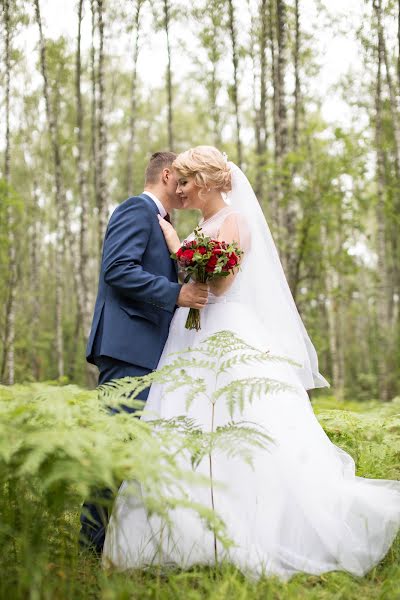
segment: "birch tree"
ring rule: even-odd
[[[388,298],[389,280],[386,248],[387,247],[385,213],[385,160],[383,148],[384,143],[383,132],[382,71],[384,63],[384,52],[381,33],[382,15],[382,5],[381,0],[373,0],[373,4],[377,22],[377,68],[375,98],[375,130],[376,164],[377,203],[376,214],[377,225],[378,285],[378,293],[377,297],[378,303],[378,316],[380,335],[380,346],[378,356],[379,393],[382,400],[388,400],[388,388],[387,337],[389,333],[390,313],[390,302]]]
[[[168,136],[168,147],[171,152],[174,148],[173,121],[173,103],[172,80],[171,52],[170,35],[170,4],[168,0],[163,0],[164,30],[165,30],[167,50],[167,59],[166,80],[167,98],[168,116],[167,120]]]
[[[91,37],[90,60],[91,97],[91,111],[90,115],[91,129],[91,155],[93,167],[93,191],[96,205],[98,209],[98,199],[100,194],[99,189],[98,164],[98,146],[97,123],[97,81],[98,77],[97,73],[96,50],[96,33],[97,29],[96,22],[97,22],[96,15],[97,14],[95,0],[90,0],[91,16]],[[97,245],[100,245],[99,240]]]
[[[78,17],[76,63],[76,116],[77,158],[76,162],[78,181],[78,194],[80,205],[80,227],[79,250],[77,253],[77,258],[79,266],[79,275],[78,279],[79,283],[78,295],[79,311],[81,315],[84,335],[89,331],[90,324],[91,310],[89,288],[89,275],[88,271],[89,261],[89,247],[88,224],[89,213],[90,207],[84,167],[83,126],[84,119],[81,86],[81,32],[82,20],[83,0],[79,0],[78,5]]]
[[[274,169],[273,180],[270,191],[270,199],[271,209],[270,211],[275,238],[279,247],[281,247],[282,227],[282,209],[280,199],[280,188],[278,175],[280,160],[280,148],[279,109],[279,90],[276,41],[276,5],[275,0],[269,0],[268,5],[268,32],[271,68],[271,77],[273,89],[272,104],[273,144]]]
[[[281,211],[282,219],[280,223],[284,241],[281,245],[286,273],[290,286],[293,287],[295,265],[296,217],[296,207],[289,192],[290,184],[288,172],[287,157],[289,151],[288,134],[288,116],[285,80],[287,69],[287,30],[288,26],[287,17],[287,8],[285,0],[276,0],[277,57],[276,66],[276,77],[275,81],[277,100],[277,115],[278,122],[276,127],[277,163],[280,186],[279,193],[279,203],[283,207]]]
[[[295,37],[293,57],[294,59],[294,76],[295,80],[294,97],[294,107],[293,130],[293,150],[297,150],[299,143],[299,127],[300,105],[300,28],[300,13],[299,0],[295,0]]]
[[[32,313],[32,370],[35,380],[40,380],[41,372],[39,354],[37,346],[37,340],[39,335],[40,321],[40,296],[39,292],[40,280],[40,250],[41,228],[41,220],[39,217],[39,192],[38,183],[34,177],[32,186],[33,196],[33,208],[32,212],[33,216],[31,243],[32,252],[31,253],[31,291]]]
[[[98,137],[97,160],[98,197],[99,235],[99,254],[100,256],[107,224],[108,211],[107,198],[106,151],[105,101],[105,86],[104,43],[104,7],[103,0],[97,0],[97,23],[99,38],[98,67],[98,112],[97,119]]]
[[[233,83],[230,89],[235,113],[236,138],[237,160],[237,164],[241,169],[243,160],[242,154],[241,133],[241,124],[239,98],[239,75],[238,71],[239,59],[239,52],[237,40],[237,30],[235,10],[233,0],[228,0],[228,8],[229,20],[228,24],[232,54],[233,78]]]
[[[134,161],[133,156],[135,144],[137,109],[137,65],[139,53],[140,25],[140,21],[141,9],[143,5],[143,0],[132,0],[135,15],[134,19],[133,30],[132,28],[134,38],[133,43],[133,54],[132,59],[133,63],[132,70],[130,106],[129,125],[129,137],[127,161],[127,193],[130,195],[134,193]]]
[[[258,39],[258,43],[252,42],[252,49],[253,69],[256,70],[256,59],[254,47],[258,49],[259,59],[259,104],[257,107],[256,94],[256,86],[254,86],[255,105],[254,103],[255,121],[256,155],[257,161],[255,187],[255,192],[258,199],[262,201],[264,197],[265,187],[265,173],[267,161],[267,142],[268,138],[267,125],[267,59],[266,55],[268,39],[268,4],[267,0],[260,0],[258,8],[258,18],[254,20],[252,29],[257,27],[256,23],[260,24],[256,30],[256,35]]]
[[[4,350],[1,376],[10,385],[14,384],[15,374],[15,357],[14,353],[15,339],[15,321],[17,274],[16,253],[16,244],[14,228],[14,213],[12,203],[8,201],[7,206],[8,255],[9,270],[8,277],[8,295],[6,306],[4,337]],[[4,177],[6,184],[6,194],[10,195],[11,181],[10,171],[11,151],[10,128],[10,90],[11,68],[11,25],[10,4],[9,0],[3,0],[3,12],[5,48],[5,138],[4,165]]]
[[[35,15],[39,31],[40,65],[43,82],[43,90],[45,101],[47,119],[53,158],[55,190],[55,203],[57,216],[55,274],[55,282],[56,304],[55,308],[56,316],[56,345],[57,367],[58,377],[64,376],[64,351],[63,328],[63,260],[65,244],[65,221],[66,219],[65,194],[62,183],[62,172],[60,148],[58,139],[57,122],[57,111],[53,111],[52,105],[50,99],[50,94],[48,80],[48,70],[46,52],[46,46],[43,34],[39,0],[35,0]]]
[[[221,148],[222,144],[222,135],[221,137],[222,123],[221,110],[218,104],[218,100],[222,85],[220,74],[221,66],[220,61],[225,51],[224,40],[224,32],[226,27],[225,0],[208,0],[201,6],[195,5],[193,12],[199,37],[200,42],[206,53],[207,60],[207,64],[205,68],[199,61],[199,67],[203,68],[199,78],[205,85],[207,91],[208,109],[205,114],[210,117],[213,143],[217,148]]]

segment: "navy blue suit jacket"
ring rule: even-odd
[[[177,298],[181,287],[178,282],[175,264],[172,260],[157,218],[158,208],[151,198],[144,194],[128,199],[118,206],[112,215],[108,225],[104,241],[98,291],[90,335],[87,347],[86,357],[89,362],[96,363],[96,356],[107,356],[153,370],[157,365],[168,335],[169,325],[176,307]]]

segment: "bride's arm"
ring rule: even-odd
[[[238,221],[238,216],[235,214],[230,214],[224,221],[218,233],[218,240],[223,241],[228,243],[235,242],[241,247],[241,242],[240,229]],[[222,295],[227,291],[232,284],[237,274],[237,269],[236,272],[224,277],[219,277],[209,282],[209,288],[212,293],[217,296]]]

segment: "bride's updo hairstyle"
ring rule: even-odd
[[[232,189],[231,172],[226,160],[220,151],[216,147],[202,145],[188,150],[178,155],[172,165],[177,172],[179,177],[194,177],[194,182],[200,189],[199,195],[212,188],[221,192],[228,192]]]

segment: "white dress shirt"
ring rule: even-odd
[[[157,207],[159,211],[162,218],[164,218],[167,214],[167,212],[164,207],[160,200],[152,193],[146,190],[145,189],[143,193],[147,195],[153,200]]]

